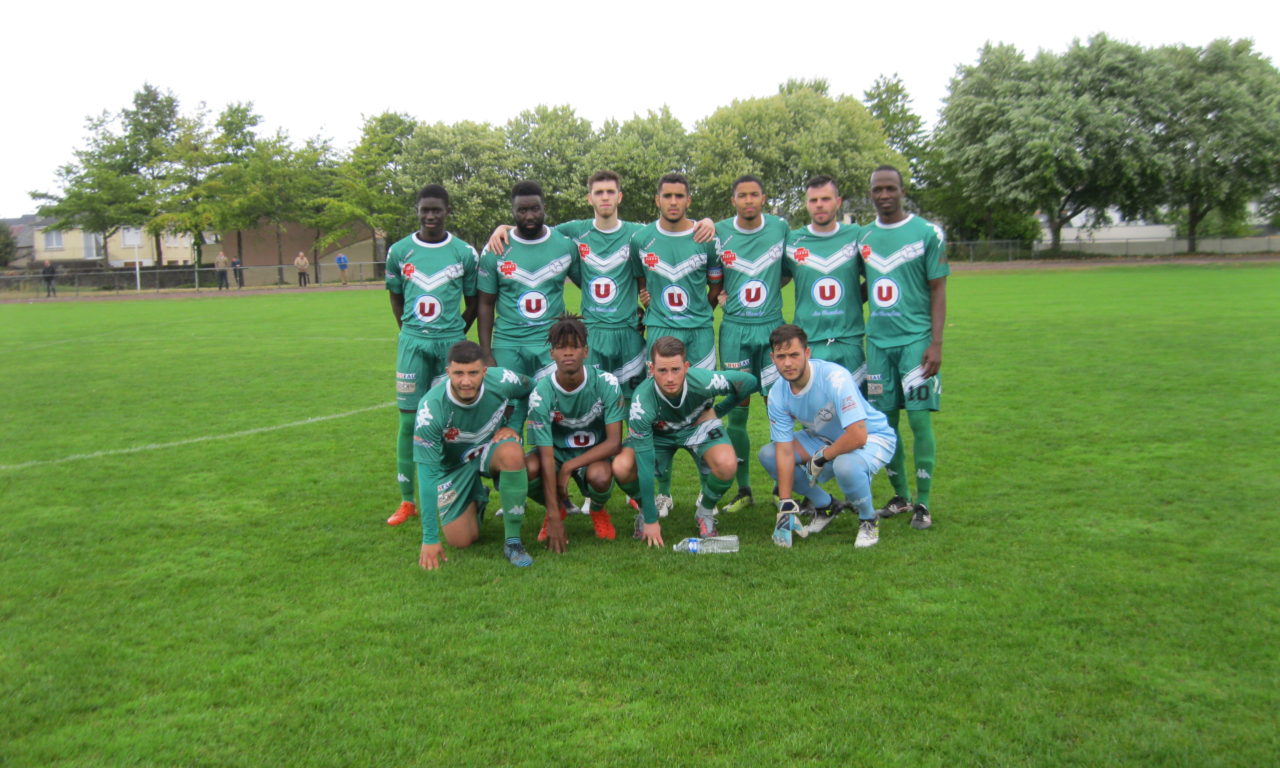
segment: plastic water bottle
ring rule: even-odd
[[[702,538],[694,537],[686,538],[673,545],[673,550],[677,552],[686,552],[694,554],[709,553],[734,553],[739,551],[739,543],[737,535],[728,535]]]

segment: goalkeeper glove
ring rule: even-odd
[[[828,461],[824,455],[821,449],[813,454],[806,463],[805,468],[811,484],[817,484],[818,478],[827,462]]]

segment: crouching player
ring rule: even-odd
[[[652,377],[641,383],[633,396],[628,417],[629,438],[613,463],[614,478],[627,494],[640,500],[641,512],[636,521],[636,538],[642,538],[651,546],[663,546],[655,498],[655,475],[663,471],[669,472],[676,450],[683,448],[691,453],[701,472],[701,491],[695,506],[695,520],[700,536],[716,536],[716,504],[734,481],[738,460],[720,419],[759,388],[755,376],[743,371],[717,371],[690,367],[684,343],[668,335],[651,342],[649,364]]]
[[[527,377],[502,368],[485,366],[485,356],[479,344],[461,340],[448,349],[445,381],[427,391],[418,408],[414,436],[414,458],[417,463],[423,535],[419,564],[427,570],[438,568],[446,560],[440,540],[441,526],[446,540],[452,547],[465,548],[477,540],[488,493],[481,483],[481,475],[492,478],[498,486],[505,534],[503,553],[514,566],[530,566],[533,561],[524,548],[520,536],[528,485],[521,441],[511,422],[514,403],[527,399],[533,387]]]
[[[550,355],[556,366],[554,373],[539,380],[529,398],[528,432],[535,449],[526,456],[529,478],[529,497],[545,505],[547,514],[538,537],[554,552],[564,552],[567,542],[562,521],[566,513],[568,480],[572,477],[590,502],[590,513],[597,538],[612,540],[616,534],[606,506],[613,482],[611,462],[621,446],[621,425],[625,416],[619,383],[615,375],[585,366],[589,355],[586,327],[579,316],[563,316],[549,328]]]
[[[834,476],[847,499],[857,511],[861,522],[854,546],[870,547],[878,542],[878,517],[872,504],[871,479],[893,456],[897,440],[884,415],[867,404],[849,371],[835,363],[811,358],[806,333],[797,326],[789,324],[778,327],[770,334],[771,358],[786,386],[780,382],[772,388],[767,402],[772,442],[759,450],[760,461],[779,486],[778,519],[773,537],[778,546],[791,547],[793,531],[807,532],[819,530],[831,519],[815,513],[814,524],[805,530],[798,521],[799,505],[790,497],[794,488],[819,509],[830,507],[834,499],[819,484]],[[797,422],[804,428],[800,432],[793,431]]]

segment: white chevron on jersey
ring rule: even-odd
[[[429,292],[442,285],[451,281],[461,279],[464,275],[465,270],[462,264],[455,263],[431,275],[425,275],[419,270],[415,269],[408,279],[424,291]]]
[[[510,400],[504,400],[502,406],[497,409],[484,425],[474,432],[458,431],[453,442],[460,442],[470,444],[479,444],[489,441],[497,430],[499,424],[505,416],[506,406],[510,404]],[[449,428],[445,430],[446,434]]]
[[[573,429],[583,429],[588,426],[595,420],[603,417],[603,403],[598,399],[583,416],[574,418],[561,414],[561,418],[558,424],[564,428]]]
[[[765,271],[781,258],[785,249],[781,242],[773,246],[757,259],[753,260],[744,258],[736,252],[731,262],[725,265],[725,269],[731,269],[754,277]]]
[[[591,251],[582,261],[598,271],[607,273],[612,271],[619,266],[626,263],[630,257],[630,253],[629,244],[607,256],[600,256]]]
[[[698,253],[675,265],[669,265],[659,259],[650,269],[661,275],[669,281],[675,282],[696,271],[705,267],[707,258],[705,253]]]
[[[564,255],[531,272],[515,265],[515,270],[508,276],[500,270],[505,262],[499,262],[498,268],[501,274],[534,289],[547,280],[564,275],[571,263],[572,257],[568,255]]]
[[[796,263],[810,267],[824,274],[828,274],[857,257],[857,250],[855,244],[849,243],[842,247],[829,257],[818,256],[810,251],[809,255],[801,262]],[[787,248],[787,255],[794,260],[794,253],[800,245]]]
[[[925,253],[925,241],[917,241],[903,246],[893,253],[886,257],[878,254],[873,251],[869,256],[865,257],[868,264],[882,274],[887,274],[903,264],[918,258]]]

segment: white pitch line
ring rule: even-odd
[[[161,450],[210,441],[236,438],[301,426],[337,419],[394,406],[392,402],[324,416],[312,417],[298,421],[271,426],[254,428],[226,434],[202,436],[174,442],[138,446],[130,448],[107,450],[84,454],[78,454],[56,459],[31,461],[17,464],[0,465],[0,471],[27,469],[33,467],[66,463],[75,461]]]

